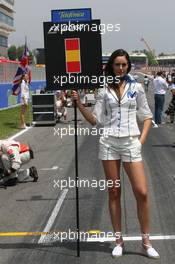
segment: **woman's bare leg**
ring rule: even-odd
[[[25,114],[27,109],[27,105],[21,105],[20,120],[20,127],[23,128],[24,128],[26,124],[25,123]]]
[[[126,172],[130,180],[132,187],[137,203],[137,211],[138,217],[140,224],[141,232],[144,234],[149,234],[150,230],[149,211],[148,191],[148,187],[147,180],[145,175],[143,162],[139,162],[124,162],[123,164]],[[144,243],[149,245],[150,244],[149,237],[147,237],[143,239]]]
[[[111,180],[113,181],[113,187],[108,188],[109,198],[109,208],[111,219],[112,225],[115,233],[117,232],[121,232],[121,205],[120,201],[121,195],[121,187],[118,187],[115,183],[118,179],[118,183],[120,183],[120,160],[103,160],[102,162],[106,177],[106,181]],[[122,238],[120,238],[115,241],[118,243],[122,241]]]

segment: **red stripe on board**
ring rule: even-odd
[[[71,39],[65,39],[65,49],[68,50],[76,50],[80,49],[79,40],[79,38],[75,38]]]
[[[80,66],[80,62],[79,61],[75,62],[77,61],[73,62],[68,62],[66,63],[67,65],[66,69],[67,67],[67,72],[69,73],[73,72],[71,73],[79,73],[81,68]]]

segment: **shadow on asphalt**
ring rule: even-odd
[[[39,249],[64,248],[68,250],[73,250],[75,251],[75,258],[76,256],[77,251],[77,246],[76,242],[55,242],[51,243],[40,244],[34,243],[6,243],[0,244],[0,249]],[[102,252],[111,254],[112,249],[110,243],[106,243],[88,242],[84,242],[80,243],[80,253],[83,252]],[[140,252],[136,251],[130,251],[124,250],[123,255],[134,255],[141,256],[147,258],[147,256]],[[74,256],[72,253],[66,253],[57,252],[58,255]]]
[[[152,147],[159,147],[157,148],[161,147],[174,148],[175,146],[172,144],[161,144],[159,145],[152,145]]]

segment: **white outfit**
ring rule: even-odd
[[[21,86],[21,103],[23,104],[27,103],[28,105],[30,95],[29,94],[29,87],[27,83],[23,80],[22,79]]]
[[[107,86],[101,89],[96,97],[96,103],[94,109],[92,113],[96,119],[97,125],[101,125],[104,130],[104,134],[100,138],[99,159],[106,160],[116,160],[121,159],[126,162],[138,161],[142,160],[141,153],[141,144],[138,138],[140,131],[138,127],[137,120],[137,115],[142,122],[147,119],[152,119],[153,116],[148,105],[145,93],[143,88],[141,84],[136,82],[128,82],[125,87],[123,94],[120,101],[119,100],[114,90]]]
[[[108,134],[116,137],[139,136],[140,133],[137,122],[137,115],[142,122],[146,119],[152,118],[153,116],[148,105],[145,93],[143,88],[141,84],[132,82],[134,83],[127,83],[123,94],[120,102],[114,90],[107,87],[100,89],[99,93],[96,97],[96,103],[94,109],[92,113],[95,117],[98,124],[103,125],[105,132],[109,132]]]
[[[166,92],[168,88],[168,84],[165,79],[160,76],[158,76],[153,80],[154,92],[156,94],[164,95]]]
[[[59,118],[63,116],[67,116],[67,108],[63,106],[63,103],[61,99],[58,99],[55,104],[56,105],[56,109],[57,115]],[[66,97],[65,100],[66,102]]]
[[[17,170],[13,173],[11,173],[11,175],[6,177],[6,180],[18,177],[19,175],[23,177],[27,175],[28,174],[28,170],[21,170],[21,165],[30,161],[30,153],[27,149],[25,152],[21,152],[20,149],[21,145],[19,142],[12,140],[2,140],[4,141],[0,141],[0,149],[2,153],[0,157],[0,168],[5,168],[3,169],[8,170],[12,169]]]
[[[101,160],[117,160],[121,159],[124,162],[137,162],[142,160],[141,151],[142,145],[138,137],[124,137],[118,138],[110,136],[108,137],[101,137],[99,143],[99,151],[98,158]]]

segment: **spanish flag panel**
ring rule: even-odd
[[[80,49],[80,39],[78,38],[69,38],[65,39],[65,47],[66,65],[66,72],[69,73],[80,73],[81,71],[81,66]]]

